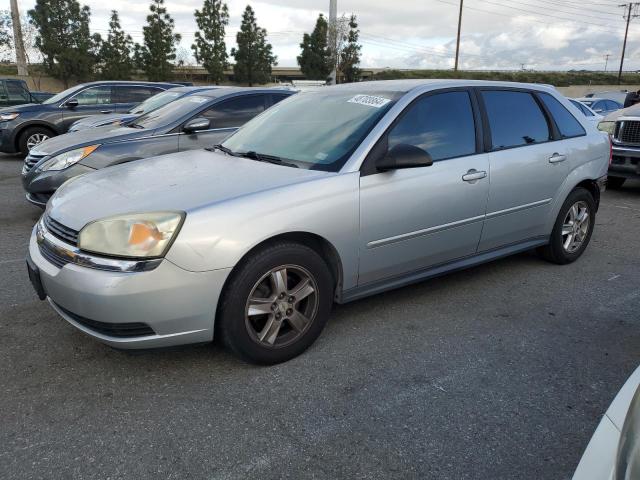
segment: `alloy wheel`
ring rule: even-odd
[[[42,142],[48,139],[49,137],[48,135],[41,133],[35,133],[31,135],[27,138],[27,140],[26,145],[28,150],[30,150],[37,145]]]
[[[251,338],[262,346],[270,348],[274,348],[286,346],[296,342],[308,329],[313,322],[318,310],[318,288],[315,279],[305,268],[295,265],[283,265],[272,269],[260,278],[254,285],[246,302],[245,315],[245,324]]]
[[[562,231],[562,241],[564,250],[569,253],[573,253],[580,249],[588,235],[591,219],[588,203],[582,201],[578,201],[571,206],[567,213],[563,222]]]

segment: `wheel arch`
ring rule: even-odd
[[[601,193],[600,188],[596,180],[586,179],[574,186],[571,192],[578,188],[584,188],[590,192],[594,199],[596,206],[596,212],[598,211],[600,200]]]
[[[35,127],[39,127],[44,128],[48,130],[52,133],[52,136],[56,136],[60,134],[57,129],[52,125],[45,122],[34,121],[20,125],[15,131],[14,134],[13,143],[15,148],[19,150],[19,144],[21,137],[25,130]]]
[[[261,241],[248,250],[238,261],[229,274],[223,287],[223,291],[241,263],[253,253],[269,245],[277,242],[288,241],[301,244],[311,248],[323,258],[328,266],[334,281],[335,288],[334,295],[334,299],[339,299],[342,290],[343,276],[343,267],[338,251],[332,243],[325,238],[317,234],[304,231],[294,231],[275,235]]]

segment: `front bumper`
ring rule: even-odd
[[[614,144],[612,154],[612,162],[609,168],[609,175],[617,177],[630,178],[640,178],[640,147],[635,147],[619,145]]]
[[[60,268],[43,257],[36,239],[36,228],[33,229],[29,245],[29,254],[31,261],[38,269],[45,294],[52,306],[62,317],[81,331],[110,346],[122,349],[139,349],[163,347],[193,343],[210,342],[213,338],[214,322],[219,296],[230,269],[215,270],[206,272],[189,272],[164,259],[154,270],[139,272],[120,272],[104,271],[69,263]],[[104,332],[117,331],[120,325],[147,324],[153,333],[131,336],[112,335]]]
[[[11,120],[6,122],[0,122],[0,152],[7,153],[16,153],[17,151],[15,139],[13,132],[15,130],[15,126]]]
[[[62,184],[71,179],[83,174],[95,171],[93,168],[78,163],[64,170],[48,171],[38,171],[35,167],[30,170],[23,169],[22,177],[21,178],[23,187],[26,192],[28,201],[34,204],[42,207],[46,204],[48,200]]]

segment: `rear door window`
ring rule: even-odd
[[[575,118],[558,100],[548,93],[540,93],[539,95],[542,101],[553,117],[560,132],[563,138],[567,138],[585,135],[586,133],[583,127]]]
[[[434,161],[474,154],[476,150],[475,122],[470,97],[468,91],[454,91],[425,96],[410,105],[398,122],[388,134],[388,145],[389,149],[399,144],[406,144],[418,147],[429,153]]]
[[[154,95],[163,91],[163,90],[155,87],[145,86],[128,85],[124,86],[115,86],[116,96],[115,103],[139,103]]]
[[[501,90],[487,90],[482,93],[491,132],[492,148],[495,150],[522,146],[546,142],[552,139],[549,126],[545,116],[532,94],[528,92]]]
[[[265,110],[265,105],[266,95],[249,95],[224,101],[213,106],[199,115],[211,119],[211,129],[239,127],[243,125],[257,115]]]

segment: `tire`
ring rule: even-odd
[[[249,362],[268,365],[286,361],[302,353],[317,339],[327,322],[332,307],[334,291],[334,280],[327,264],[312,248],[293,242],[277,242],[258,251],[242,261],[233,272],[224,290],[216,322],[216,329],[226,347],[241,358]]]
[[[56,135],[49,129],[45,127],[36,127],[31,127],[24,130],[20,135],[18,142],[18,148],[21,153],[26,156],[29,152],[32,147],[43,141]],[[36,141],[39,139],[41,140],[32,145],[32,141]]]
[[[622,187],[626,180],[626,178],[622,177],[616,177],[608,176],[607,181],[607,187],[614,190],[620,189]]]
[[[538,250],[546,260],[558,264],[567,264],[575,261],[582,255],[590,240],[595,223],[595,215],[596,207],[595,202],[590,192],[583,188],[575,188],[568,196],[560,210],[552,231],[549,244]],[[584,207],[588,217],[578,221],[572,220],[573,217],[580,218]],[[566,221],[567,227],[563,236],[563,227]],[[572,233],[565,233],[570,228]],[[574,207],[578,209],[572,211]]]

